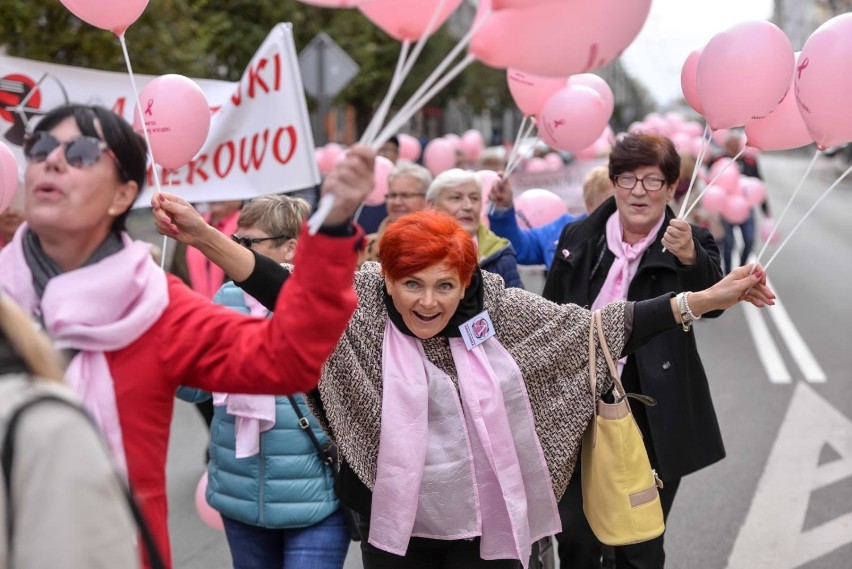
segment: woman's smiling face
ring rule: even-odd
[[[411,275],[392,281],[386,278],[386,287],[396,309],[401,315],[405,324],[414,335],[421,339],[427,339],[435,336],[443,330],[455,313],[464,294],[464,288],[461,284],[457,270],[444,263],[427,268]]]

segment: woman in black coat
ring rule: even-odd
[[[615,145],[609,159],[609,176],[615,187],[615,195],[583,221],[565,226],[542,295],[551,301],[595,307],[617,299],[644,300],[663,294],[708,288],[723,278],[718,247],[709,231],[676,219],[667,204],[676,189],[681,161],[672,143],[665,137],[640,134],[627,136]],[[681,477],[722,459],[725,453],[706,377],[696,345],[692,328],[661,333],[623,361],[622,381],[627,391],[655,397],[657,405],[646,409],[642,404],[632,404],[633,413],[642,432],[651,463],[665,485],[660,492],[664,515],[668,515]],[[557,536],[562,567],[577,569],[601,567],[601,546],[588,526],[582,510],[582,498],[578,467],[560,504],[563,533]],[[664,562],[663,536],[649,542],[615,548],[616,568],[663,568]],[[705,316],[719,316],[719,311]]]

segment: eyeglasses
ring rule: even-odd
[[[253,245],[259,243],[270,240],[292,238],[288,235],[282,235],[270,237],[255,238],[243,237],[236,234],[231,235],[231,240],[239,244],[248,249],[251,249]]]
[[[406,201],[411,200],[418,198],[424,198],[426,194],[420,193],[415,193],[402,192],[398,193],[390,193],[386,194],[386,201],[390,201],[396,199],[401,199]]]
[[[65,142],[60,142],[55,136],[45,131],[38,131],[29,136],[24,140],[23,151],[26,158],[31,163],[43,163],[51,153],[58,147],[62,146],[66,162],[72,167],[80,169],[90,167],[98,161],[102,153],[108,154],[115,163],[124,179],[128,178],[124,169],[106,142],[98,138],[90,136],[80,136]]]
[[[666,181],[662,178],[651,176],[647,176],[643,178],[639,178],[632,174],[623,174],[615,177],[615,182],[617,186],[623,189],[631,190],[634,189],[637,183],[641,182],[644,189],[649,192],[657,191],[663,188]]]

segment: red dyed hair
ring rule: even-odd
[[[468,286],[478,262],[476,249],[473,240],[454,218],[445,213],[432,210],[423,210],[405,216],[390,224],[384,232],[379,243],[379,259],[384,274],[392,281],[396,281],[433,266],[444,263],[457,270],[459,278],[463,286]]]

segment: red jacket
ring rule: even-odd
[[[301,234],[295,261],[298,268],[283,286],[273,318],[267,319],[249,318],[230,309],[212,304],[208,299],[192,291],[177,278],[167,274],[169,304],[160,319],[134,343],[123,349],[106,354],[115,385],[115,392],[127,462],[130,483],[168,566],[171,566],[168,532],[165,469],[170,426],[176,389],[182,385],[218,392],[285,394],[310,391],[317,385],[322,366],[334,348],[356,306],[353,278],[359,240],[364,237],[360,228],[357,235],[346,238]]]

